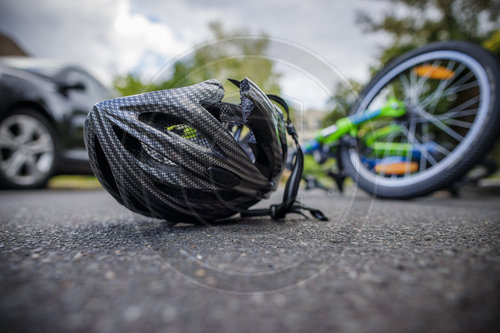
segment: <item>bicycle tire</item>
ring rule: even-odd
[[[424,135],[445,138],[449,135],[447,145],[442,146],[443,156],[432,165],[431,155],[426,153],[424,162],[418,165],[418,171],[400,176],[380,174],[370,170],[362,161],[367,148],[363,148],[358,138],[355,145],[343,145],[339,151],[339,156],[346,172],[360,188],[377,197],[396,199],[407,199],[427,195],[437,190],[445,188],[463,176],[477,164],[488,152],[498,136],[500,121],[500,67],[497,59],[489,52],[477,45],[468,42],[453,41],[434,43],[400,56],[387,64],[365,87],[349,113],[354,114],[369,109],[376,99],[385,94],[404,91],[406,108],[418,111],[416,118],[423,117],[424,121],[414,120],[417,125],[409,125],[415,132],[412,137],[406,127],[407,142],[425,144]],[[447,80],[461,80],[468,75],[471,79],[454,90],[439,92],[434,98],[446,97],[445,102],[430,100],[435,105],[457,103],[450,98],[450,94],[461,102],[464,96],[471,96],[476,91],[478,96],[472,97],[456,107],[458,111],[454,113],[431,114],[429,106],[423,103],[423,98],[427,98],[437,90],[430,91],[428,95],[420,95],[417,88],[411,86],[409,79],[412,75],[416,76],[415,71],[416,66],[440,66],[446,63],[452,74],[460,72],[454,79],[452,75]],[[422,132],[418,141],[418,124],[427,121],[427,133]],[[425,84],[430,85],[435,80],[432,75],[425,74],[425,80],[430,81],[421,83],[423,89]],[[459,109],[467,106],[461,106],[471,101],[475,101],[470,110]],[[463,119],[471,119],[467,130],[458,128],[467,124]],[[429,121],[438,118],[443,120],[442,124]],[[477,105],[477,112],[470,111]],[[434,134],[429,128],[438,130]],[[475,77],[478,86],[473,85]],[[412,92],[403,89],[417,89]],[[440,128],[446,134],[438,133]],[[412,120],[406,120],[411,124]],[[413,94],[411,98],[407,96]]]

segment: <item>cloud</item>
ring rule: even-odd
[[[173,0],[165,1],[143,0],[97,0],[75,1],[53,0],[5,0],[0,3],[0,31],[14,37],[31,54],[38,57],[48,57],[79,64],[86,68],[108,85],[114,75],[129,72],[141,73],[145,77],[152,76],[164,67],[168,61],[211,37],[207,26],[209,22],[220,21],[229,29],[246,29],[251,33],[264,32],[273,37],[299,44],[336,66],[342,75],[360,80],[366,80],[368,76],[368,66],[377,49],[376,45],[387,40],[381,35],[365,35],[354,23],[356,10],[363,9],[376,13],[384,9],[384,4],[378,1],[324,0],[298,1],[276,1],[266,0],[244,1]],[[295,72],[285,70],[284,78],[288,80],[285,93],[291,95],[304,93],[306,89],[299,90],[300,84],[289,81],[300,79]],[[287,61],[304,67],[311,73],[321,76],[321,65],[314,61],[306,63],[298,57]],[[308,100],[320,100],[323,93],[314,98],[313,88],[308,88]],[[319,78],[326,85],[333,86],[333,80]]]
[[[223,24],[231,29],[246,28],[251,33],[263,32],[271,36],[288,40],[306,46],[316,53],[326,58],[348,76],[360,79],[366,79],[368,75],[368,64],[377,51],[376,46],[387,41],[387,37],[381,34],[366,34],[356,23],[356,13],[360,10],[366,11],[373,15],[380,15],[387,7],[387,1],[355,0],[312,0],[308,1],[298,0],[256,0],[252,1],[194,0],[173,1],[133,0],[135,11],[148,15],[153,15],[164,22],[169,22],[183,31],[183,35],[192,43],[204,41],[207,37],[206,28],[207,16],[220,19]]]
[[[51,0],[33,0],[28,2],[14,1],[3,3],[0,13],[0,30],[16,39],[33,56],[59,59],[66,62],[77,63],[88,69],[109,85],[114,74],[137,70],[141,65],[147,71],[155,66],[159,66],[169,57],[175,56],[190,46],[187,42],[180,39],[169,25],[151,20],[142,15],[132,13],[129,2],[122,0],[90,0],[79,2],[74,2]],[[144,67],[144,60],[155,61]]]
[[[275,59],[282,59],[303,69],[302,73],[280,65],[280,70],[284,73],[282,83],[285,93],[289,95],[301,95],[309,107],[320,108],[324,103],[325,85],[330,91],[340,79],[351,78],[365,82],[369,77],[368,66],[378,51],[377,46],[387,41],[387,37],[380,34],[366,34],[355,24],[357,11],[364,10],[373,15],[380,15],[386,8],[385,1],[317,0],[306,1],[298,0],[274,1],[264,0],[246,1],[192,0],[174,1],[135,0],[132,5],[135,11],[146,16],[154,16],[157,20],[170,23],[177,28],[181,36],[192,44],[200,43],[210,37],[206,29],[206,23],[218,18],[228,30],[246,29],[253,34],[263,32],[281,42],[272,43],[268,54]],[[306,54],[299,52],[292,52],[282,46],[297,44],[298,49],[307,50]],[[314,75],[317,80],[312,80],[304,72]],[[325,66],[318,58],[325,59],[329,66]]]
[[[155,74],[155,68],[161,67],[168,57],[173,57],[183,51],[190,46],[187,42],[182,40],[176,36],[172,28],[165,24],[149,18],[143,15],[132,13],[128,2],[122,1],[119,5],[117,14],[114,20],[110,35],[113,42],[113,48],[116,55],[117,66],[116,71],[120,73],[137,70],[143,75],[147,76],[151,76]]]

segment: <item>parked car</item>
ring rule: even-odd
[[[58,174],[90,174],[91,172],[83,139],[83,126],[85,118],[91,107],[98,101],[112,98],[113,94],[91,75],[78,66],[69,66],[57,61],[23,57],[0,57],[0,188],[34,188],[43,187],[51,176]]]

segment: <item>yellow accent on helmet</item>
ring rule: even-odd
[[[196,129],[190,126],[184,124],[180,124],[178,125],[174,125],[167,127],[167,130],[172,131],[178,133],[182,131],[182,135],[181,136],[186,139],[195,139],[198,133]]]

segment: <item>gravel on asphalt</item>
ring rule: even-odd
[[[405,201],[376,200],[355,190],[343,196],[328,197],[321,191],[302,192],[301,199],[308,204],[321,208],[330,218],[329,223],[303,219],[297,215],[288,217],[285,221],[273,221],[267,218],[231,219],[212,226],[175,225],[134,214],[117,204],[105,191],[0,191],[0,332],[255,332],[333,332],[494,332],[500,325],[500,203],[498,195],[476,194],[457,199],[445,196]]]

